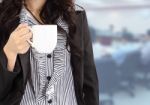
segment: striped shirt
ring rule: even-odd
[[[30,53],[31,73],[31,78],[33,86],[33,89],[28,80],[26,87],[24,96],[23,97],[20,105],[77,105],[77,101],[76,99],[74,87],[74,83],[70,58],[70,54],[66,48],[66,37],[65,33],[59,32],[58,31],[58,36],[56,48],[54,50],[51,54],[39,53],[33,48],[30,49]],[[39,24],[33,17],[30,13],[29,11],[24,8],[22,8],[22,10],[20,14],[20,23],[27,22],[30,26],[34,25]],[[65,23],[60,17],[57,22],[57,24],[61,26],[67,33],[68,31],[68,27],[66,23]],[[69,45],[67,49],[70,49]]]

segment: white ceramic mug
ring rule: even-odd
[[[57,25],[33,25],[30,30],[31,30],[31,31],[33,34],[32,43],[29,39],[28,41],[31,45],[32,47],[36,49],[36,51],[38,51],[40,53],[51,53],[55,48],[57,44]]]

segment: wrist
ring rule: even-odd
[[[17,55],[18,54],[10,50],[7,46],[8,45],[4,46],[3,50],[7,57],[16,57]]]
[[[7,69],[12,72],[13,72],[14,67],[17,56],[17,53],[10,51],[9,48],[8,49],[6,45],[3,49],[5,54],[7,58],[7,62],[8,60],[7,65]]]

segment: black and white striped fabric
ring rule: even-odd
[[[31,48],[30,51],[31,74],[31,78],[33,85],[33,89],[32,87],[29,82],[29,80],[27,83],[25,93],[22,100],[20,105],[77,105],[77,101],[75,95],[74,84],[72,72],[72,69],[70,61],[70,54],[67,50],[65,44],[66,46],[66,38],[65,33],[59,33],[58,31],[58,38],[57,45],[53,52],[50,54],[48,54],[38,53],[35,49]],[[21,12],[20,15],[20,22],[22,23],[26,22],[27,23],[31,26],[34,25],[39,24],[27,10],[23,7]],[[68,28],[66,23],[60,18],[59,18],[57,23],[67,31],[65,32],[68,32]]]

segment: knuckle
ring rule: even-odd
[[[18,52],[21,54],[24,54],[23,51]]]
[[[24,54],[24,51],[21,51],[20,54]]]

